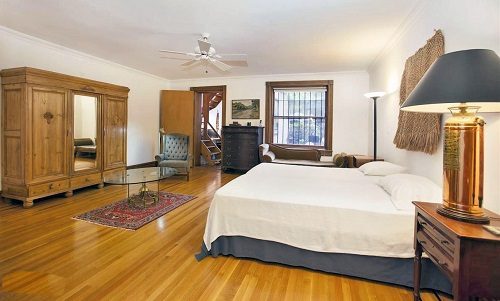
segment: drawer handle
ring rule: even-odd
[[[51,189],[53,188],[53,184],[49,184],[48,188]]]
[[[89,178],[85,178],[85,182],[89,182],[91,180]]]
[[[442,240],[441,242],[443,245],[447,245],[450,243],[446,240]]]
[[[420,243],[423,245],[428,243],[424,240],[421,240]]]
[[[427,226],[428,224],[425,222],[421,222],[422,227],[423,226]]]

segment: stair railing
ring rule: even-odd
[[[207,126],[208,124],[214,132],[215,132],[217,136],[215,138],[221,139],[221,137],[217,131],[210,122],[207,122]],[[214,140],[213,137],[212,138],[209,134],[208,136],[208,132],[207,130],[207,135],[212,141]]]

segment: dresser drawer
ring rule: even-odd
[[[77,188],[86,186],[100,183],[102,182],[102,178],[100,173],[96,173],[98,174],[92,174],[75,177],[71,178],[70,182],[71,188]]]
[[[417,217],[418,226],[418,230],[424,232],[427,236],[431,238],[440,245],[445,253],[452,258],[454,257],[455,242],[451,235],[446,233],[435,226],[426,218],[419,214]]]
[[[416,235],[417,239],[422,246],[424,251],[434,263],[438,265],[447,275],[450,278],[452,274],[453,264],[453,258],[450,258],[446,253],[440,246],[438,242],[434,241],[431,237],[427,235],[422,231],[418,231]]]
[[[29,195],[31,196],[35,196],[47,194],[58,191],[63,191],[63,190],[68,188],[69,186],[69,180],[61,180],[59,181],[55,181],[48,183],[33,185],[29,187]]]

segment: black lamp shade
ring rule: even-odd
[[[440,56],[431,66],[400,108],[405,111],[426,112],[448,112],[448,107],[455,107],[465,103],[471,106],[479,106],[481,112],[500,112],[500,58],[494,51],[486,49],[472,49],[453,52]]]

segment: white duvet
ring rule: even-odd
[[[211,243],[221,236],[243,236],[256,239],[273,241],[312,251],[391,257],[409,258],[414,256],[413,242],[414,212],[397,210],[384,190],[376,184],[378,178],[364,175],[356,169],[311,167],[264,163],[255,167],[246,174],[239,177],[222,187],[215,194],[209,212],[204,237],[206,248],[211,250]]]

